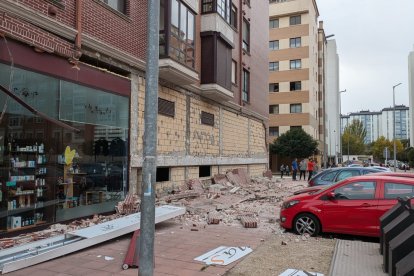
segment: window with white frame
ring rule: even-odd
[[[269,49],[272,50],[278,50],[279,48],[279,40],[272,40],[274,41],[269,41]]]
[[[297,25],[301,24],[301,15],[296,15],[298,16],[291,16],[290,19],[290,25]]]
[[[279,71],[279,62],[269,62],[269,71]]]
[[[296,48],[301,47],[301,37],[298,37],[294,38],[290,38],[290,48]]]
[[[297,60],[290,60],[290,69],[301,69],[301,60],[299,59],[295,59]]]

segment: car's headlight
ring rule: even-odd
[[[299,200],[293,200],[285,202],[284,202],[282,206],[282,209],[286,209],[294,206],[300,202]]]

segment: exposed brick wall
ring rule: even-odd
[[[242,157],[248,155],[248,119],[240,115],[224,110],[223,113],[223,155],[228,156],[235,156]],[[237,139],[237,142],[234,140]]]
[[[168,88],[164,87],[159,87],[159,97],[164,99],[175,103],[175,117],[170,117],[158,114],[158,124],[157,132],[158,137],[157,148],[158,154],[174,154],[185,155],[186,127],[185,120],[186,122],[186,99],[184,94],[175,92]]]
[[[259,165],[249,165],[248,168],[248,172],[251,177],[258,176],[263,176],[263,172],[267,170],[267,169],[266,165],[262,164],[257,164]]]
[[[219,156],[219,132],[220,120],[219,107],[207,103],[195,98],[191,98],[190,125],[190,155],[195,156]],[[202,111],[210,113],[214,115],[214,126],[212,126],[201,124],[201,113]]]
[[[266,152],[266,143],[265,139],[266,135],[266,130],[262,122],[259,122],[255,120],[250,119],[250,133],[249,131],[250,139],[250,154],[253,155],[262,154]]]
[[[97,0],[84,0],[82,8],[82,32],[103,42],[113,47],[121,50],[141,59],[145,59],[146,41],[147,1],[127,1],[129,6],[127,10],[128,16],[116,12],[108,6]],[[70,27],[75,29],[76,21],[76,1],[72,0],[62,1],[64,5],[64,9],[57,8],[57,16],[52,16],[48,14],[48,7],[53,4],[43,0],[16,0],[15,2],[22,4],[36,11]],[[30,43],[30,39],[25,41]]]

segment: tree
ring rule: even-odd
[[[409,164],[411,167],[414,166],[414,148],[410,147],[412,148],[409,148],[407,155],[408,161],[409,159]]]
[[[301,158],[305,158],[311,156],[317,152],[318,142],[314,139],[301,128],[292,129],[281,135],[270,145],[270,153],[277,154],[282,157]]]
[[[378,160],[382,160],[381,161],[385,159],[383,155],[384,149],[387,147],[389,151],[390,156],[389,159],[393,159],[390,157],[392,156],[391,153],[393,149],[393,143],[387,139],[383,136],[382,136],[377,139],[377,140],[373,142],[372,148],[372,152],[374,159]]]
[[[357,155],[364,154],[365,148],[364,142],[366,135],[366,131],[361,121],[357,120],[353,120],[350,124],[345,127],[344,132],[342,136],[342,152],[344,155],[347,154]]]

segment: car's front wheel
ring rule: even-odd
[[[308,234],[311,236],[316,236],[319,234],[320,230],[321,229],[319,220],[313,215],[308,213],[304,213],[297,216],[294,221],[294,230],[296,233],[301,235]]]

